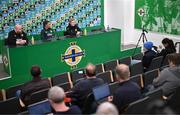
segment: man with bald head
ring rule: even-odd
[[[113,96],[112,102],[116,105],[119,110],[120,114],[123,110],[128,104],[141,98],[141,96],[140,87],[134,82],[130,80],[130,73],[129,68],[128,66],[124,64],[121,64],[117,66],[115,70],[116,74],[116,77],[119,82],[119,86],[114,93]]]
[[[24,45],[28,44],[28,41],[26,33],[23,31],[23,29],[22,25],[17,24],[17,26],[16,24],[14,30],[10,31],[8,35],[7,41],[7,45],[9,46]]]
[[[98,78],[96,78],[96,68],[93,64],[89,63],[86,67],[86,78],[76,83],[72,90],[72,94],[71,92],[68,96],[74,99],[75,100],[74,103],[78,105],[81,109],[83,106],[84,102],[88,95],[89,94],[92,92],[92,88],[93,88],[100,85],[104,84],[104,81],[102,79]]]

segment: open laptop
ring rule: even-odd
[[[108,84],[107,83],[100,86],[96,86],[98,87],[93,88],[93,94],[96,102],[97,101],[99,103],[101,103],[105,101],[108,101],[108,96],[110,96],[110,89]]]
[[[28,106],[28,113],[31,115],[36,115],[34,114],[42,115],[49,114],[53,111],[52,110],[51,106],[48,100],[44,100],[44,101],[39,102]]]

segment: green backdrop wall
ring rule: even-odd
[[[155,32],[165,33],[169,34],[180,35],[180,0],[135,0],[135,27],[136,29],[140,29],[144,26],[147,30]]]

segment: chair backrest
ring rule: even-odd
[[[62,73],[64,74],[55,75],[55,76],[51,78],[52,84],[52,86],[58,85],[63,83],[70,82],[71,82],[71,81],[69,73]]]
[[[138,53],[140,54],[137,54],[133,56],[132,55],[132,59],[138,60],[142,60],[143,56],[143,53]]]
[[[104,72],[104,68],[103,64],[99,64],[97,65],[96,66],[96,74],[98,74]]]
[[[143,80],[141,75],[139,74],[140,75],[132,76],[130,79],[130,80],[138,84],[140,88],[143,88],[144,86]]]
[[[118,62],[117,60],[112,60],[104,63],[104,67],[105,71],[108,71],[113,70],[111,71],[115,70],[116,66],[117,66]]]
[[[149,103],[149,97],[144,97],[146,98],[140,99],[138,100],[129,104],[125,113],[126,114],[147,114],[147,110],[146,110]]]
[[[119,86],[119,82],[117,81],[118,82],[111,83],[109,84],[110,92],[112,95],[114,93]]]
[[[52,109],[50,104],[48,100],[46,100],[36,103],[33,104],[28,106],[28,112],[30,115],[39,114],[39,115],[44,114],[44,115],[52,112]]]
[[[16,96],[16,91],[19,90],[20,90],[23,85],[24,84],[19,84],[19,85],[11,87],[5,90],[6,95],[6,99],[8,99]]]
[[[42,101],[46,99],[47,99],[48,95],[49,88],[47,89],[45,89],[32,93],[30,99],[29,105],[35,103]]]
[[[142,62],[139,62],[130,66],[130,72],[131,76],[135,76],[136,75],[144,73],[143,72],[143,67]]]
[[[149,71],[160,68],[161,67],[162,59],[163,61],[163,56],[158,56],[160,57],[153,58],[149,67],[147,70],[148,71]]]
[[[168,56],[169,54],[165,56],[164,60],[162,60],[162,62],[161,67],[166,66],[168,66],[169,62],[168,64]]]
[[[0,114],[17,114],[21,112],[21,107],[19,101],[19,99],[15,97],[11,98],[10,98],[5,101],[0,102]]]
[[[119,62],[119,64],[125,64],[129,66],[130,66],[131,62],[131,57],[126,57],[118,60]]]
[[[153,80],[157,77],[158,77],[159,72],[156,68],[155,70],[149,71],[145,73],[144,73],[143,77],[144,81],[144,86],[147,87],[147,86],[152,84]]]
[[[85,74],[85,69],[82,68],[82,69],[75,70],[71,72],[71,78],[73,83],[74,83],[79,79],[80,79],[84,78]]]
[[[161,88],[159,88],[152,91],[150,91],[144,95],[147,96],[150,98],[152,99],[150,100],[155,100],[162,99],[163,93]]]
[[[65,92],[71,91],[69,90],[73,87],[71,87],[71,83],[69,82],[64,82],[66,83],[58,84],[59,87],[63,88]]]
[[[111,71],[108,71],[101,73],[95,76],[98,78],[100,78],[104,80],[104,82],[109,84],[109,83],[113,82],[113,78],[112,73]]]

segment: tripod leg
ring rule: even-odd
[[[136,51],[137,48],[143,36],[143,34],[141,34],[140,39],[139,37],[138,43],[137,43],[133,53],[132,57],[135,55]]]

